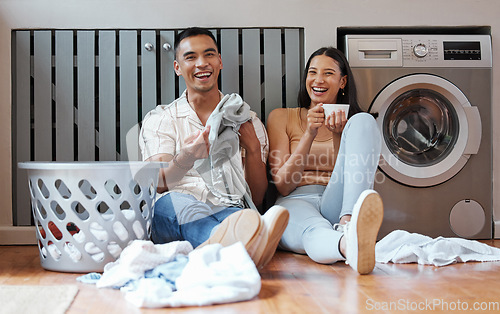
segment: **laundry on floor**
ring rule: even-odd
[[[416,263],[425,265],[444,266],[455,263],[464,263],[470,261],[479,261],[483,262],[492,261],[500,261],[500,249],[485,244],[478,241],[459,238],[449,238],[441,237],[433,238],[423,235],[400,230],[394,230],[378,242],[375,249],[376,257],[376,261],[382,263]]]
[[[181,254],[186,255],[193,250],[192,245],[186,241],[177,241],[165,244],[153,244],[153,242],[144,240],[135,240],[130,245],[125,248],[117,261],[106,264],[104,270],[102,277],[96,284],[97,288],[121,287],[131,280],[137,280],[142,277],[147,270],[151,270],[160,265],[172,261],[176,255]]]
[[[117,261],[106,264],[103,274],[91,273],[78,277],[77,280],[86,283],[95,284],[99,288],[112,288],[119,289],[124,293],[125,299],[138,307],[151,308],[191,306],[201,306],[250,300],[260,293],[261,283],[261,278],[252,260],[240,242],[224,248],[219,244],[208,245],[200,249],[194,250],[188,241],[178,241],[165,244],[154,244],[150,241],[136,240],[125,248]]]

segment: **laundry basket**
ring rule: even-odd
[[[162,163],[136,162],[19,162],[19,168],[28,170],[28,181],[41,262],[42,267],[49,270],[68,272],[102,272],[105,264],[117,260],[122,250],[134,239],[149,239],[149,234],[159,172]]]

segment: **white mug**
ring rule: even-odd
[[[348,116],[349,108],[349,104],[323,104],[324,114],[325,114],[325,118],[327,117],[333,112],[337,113],[338,110],[344,110],[345,112],[346,117]]]

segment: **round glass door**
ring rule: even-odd
[[[385,87],[373,101],[370,112],[379,113],[377,121],[383,137],[383,141],[379,166],[384,173],[396,181],[407,185],[423,187],[437,185],[450,179],[462,169],[471,154],[477,153],[481,139],[481,125],[479,111],[471,105],[463,93],[449,81],[435,75],[421,74],[414,74],[397,79]]]
[[[415,89],[406,92],[397,97],[389,106],[383,120],[383,137],[389,150],[401,161],[407,164],[419,167],[433,165],[445,159],[453,148],[459,133],[459,125],[456,112],[448,100],[440,94],[432,90],[426,89]]]

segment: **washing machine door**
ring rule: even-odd
[[[481,140],[481,123],[478,108],[471,105],[463,93],[453,84],[447,80],[434,75],[424,74],[414,74],[397,79],[385,87],[373,101],[370,112],[379,112],[377,122],[384,138],[379,166],[384,173],[396,181],[411,186],[424,187],[436,185],[446,181],[451,178],[461,170],[467,162],[470,156],[477,153]]]

